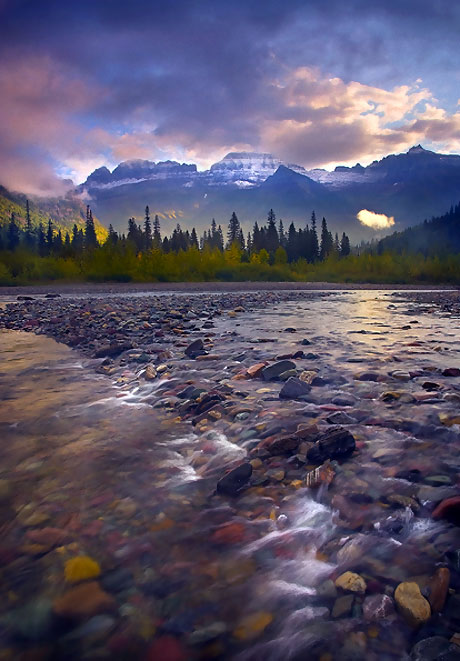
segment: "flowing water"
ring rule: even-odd
[[[460,368],[459,319],[428,310],[419,314],[408,293],[360,291],[297,298],[216,322],[211,334],[216,361],[185,361],[174,354],[163,376],[147,382],[128,364],[111,378],[94,370],[100,361],[89,359],[45,336],[15,331],[0,331],[0,506],[2,529],[0,544],[0,659],[221,659],[248,661],[288,659],[405,659],[416,641],[436,635],[449,639],[458,629],[460,543],[457,525],[430,517],[434,504],[458,493],[460,421],[460,379],[441,376],[444,368]],[[334,464],[335,480],[316,489],[305,488],[306,457],[269,457],[258,464],[255,449],[267,435],[320,422],[345,425],[357,440],[357,450],[348,460]],[[452,589],[446,606],[418,631],[394,613],[380,619],[368,615],[363,594],[337,591],[333,580],[349,569],[366,580],[366,593],[392,596],[398,583],[414,579],[425,593],[432,574],[438,566],[450,567]],[[113,607],[75,619],[56,618],[53,605],[66,589],[64,570],[66,561],[84,553],[101,566],[100,585],[113,600]],[[280,383],[235,379],[242,367],[301,349],[312,352],[296,363],[316,373],[317,383],[303,401],[279,400]],[[209,383],[228,389],[237,401],[231,416],[218,415],[190,423],[180,409],[171,410],[171,399],[189,383],[209,389]],[[233,498],[215,494],[216,483],[226,470],[247,457],[255,460],[251,487]]]

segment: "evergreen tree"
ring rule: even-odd
[[[98,244],[95,229],[94,222],[91,209],[88,204],[86,214],[85,237],[85,248],[88,250],[95,248]]]
[[[325,260],[330,255],[333,250],[334,244],[332,234],[328,231],[326,218],[325,220],[324,216],[322,220],[321,235],[320,260]]]
[[[107,241],[109,244],[113,246],[117,244],[118,240],[118,235],[111,223],[109,226]]]
[[[285,235],[283,222],[280,218],[279,223],[278,233],[279,237],[279,244],[282,248],[286,246],[286,235]]]
[[[220,224],[218,227],[217,233],[218,231],[218,244],[217,246],[220,251],[223,252],[224,248],[224,239],[223,230]]]
[[[11,251],[15,251],[19,244],[20,239],[20,235],[19,228],[16,222],[15,212],[11,213],[11,219],[8,226],[7,235],[7,248]]]
[[[25,247],[29,250],[33,250],[35,241],[34,240],[34,236],[31,219],[30,213],[30,209],[29,200],[26,200],[26,226],[24,240]]]
[[[292,221],[288,229],[287,248],[287,252],[289,262],[295,261],[298,257],[298,239],[297,232],[295,226]]]
[[[310,233],[311,247],[311,251],[310,258],[313,263],[318,259],[319,253],[319,244],[317,232],[316,221],[316,215],[314,210],[311,216],[311,226]]]
[[[154,219],[153,230],[153,247],[158,250],[161,246],[162,242],[160,226],[160,222],[159,219],[158,214],[156,214]]]
[[[53,252],[58,255],[62,252],[63,246],[62,233],[60,228],[53,239]]]
[[[150,250],[152,246],[153,237],[152,236],[152,228],[150,218],[150,214],[149,207],[148,204],[145,208],[144,231],[144,244],[146,250]]]
[[[251,232],[248,232],[247,237],[246,243],[246,247],[248,254],[251,254],[253,250],[253,246],[252,241]]]
[[[198,239],[195,227],[193,227],[192,230],[190,237],[190,243],[192,247],[198,249]]]
[[[343,258],[344,257],[348,256],[350,253],[350,242],[348,236],[343,232],[341,240],[340,249],[340,254]]]
[[[48,224],[46,236],[47,252],[49,255],[52,251],[53,247],[53,236],[54,234],[53,229],[53,225],[51,219],[49,219]]]
[[[267,220],[267,227],[265,237],[265,243],[264,247],[268,252],[272,257],[279,246],[279,240],[278,233],[276,227],[276,217],[273,209],[270,209]]]
[[[256,220],[253,227],[252,238],[252,251],[255,252],[259,252],[259,251],[263,246],[262,247],[261,242],[260,229],[258,224]]]
[[[46,255],[47,251],[47,244],[44,230],[42,222],[40,222],[38,227],[37,236],[37,246],[38,254],[42,257]]]
[[[240,233],[241,227],[238,219],[235,212],[233,212],[230,220],[228,225],[227,238],[227,246],[229,247],[235,242],[239,243]]]

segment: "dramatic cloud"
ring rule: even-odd
[[[389,217],[384,214],[380,214],[364,209],[357,214],[357,218],[362,224],[375,230],[387,229],[393,226],[395,223],[394,217]]]
[[[32,192],[56,190],[63,186],[54,174],[81,181],[95,167],[105,164],[110,167],[132,158],[192,160],[204,168],[231,150],[270,150],[285,159],[308,167],[370,161],[393,151],[403,151],[416,143],[446,151],[460,151],[460,115],[458,105],[460,4],[445,0],[406,0],[398,5],[384,1],[300,0],[235,0],[231,2],[176,0],[136,0],[132,2],[85,0],[76,3],[48,0],[37,2],[0,1],[0,61],[0,182]]]

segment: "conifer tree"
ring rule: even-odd
[[[53,235],[54,237],[53,224],[50,218],[48,224],[46,236],[47,253],[51,253],[53,248]]]
[[[311,244],[310,259],[313,263],[318,259],[319,253],[319,245],[317,232],[316,221],[316,215],[314,210],[311,216],[311,221],[310,238]]]
[[[19,228],[16,222],[15,212],[11,214],[10,224],[9,222],[7,233],[7,244],[8,250],[15,251],[19,244],[20,238]]]
[[[343,232],[340,245],[340,255],[343,257],[347,257],[350,253],[350,242],[348,236]]]
[[[276,221],[276,217],[273,209],[270,209],[267,220],[267,227],[265,237],[265,243],[264,247],[268,252],[272,257],[279,246],[279,239],[275,221]]]
[[[144,244],[146,250],[150,250],[152,246],[152,229],[151,225],[149,208],[148,204],[145,208],[144,231]]]
[[[88,204],[86,214],[85,237],[85,248],[88,250],[95,248],[98,244],[95,229],[94,222],[91,209]]]
[[[47,250],[47,246],[45,234],[42,222],[40,222],[38,227],[37,236],[37,246],[38,254],[42,257],[46,255]]]
[[[153,247],[158,250],[161,246],[162,241],[161,234],[160,222],[159,219],[158,214],[156,214],[154,219],[153,230]]]
[[[29,200],[26,200],[26,226],[24,240],[25,245],[28,250],[32,250],[34,247],[34,236],[31,219],[30,213],[30,209]]]
[[[229,247],[235,242],[239,243],[240,233],[241,227],[238,219],[235,212],[233,212],[228,224],[227,237],[227,247]]]

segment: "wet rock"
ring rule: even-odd
[[[326,419],[329,424],[340,425],[357,424],[357,419],[349,415],[343,411],[337,411],[328,416]]]
[[[365,598],[363,606],[363,612],[364,618],[368,621],[377,621],[385,619],[394,614],[394,604],[392,599],[388,595],[382,594],[377,594],[373,595],[370,595]]]
[[[70,537],[67,531],[50,527],[45,527],[45,528],[29,531],[25,534],[31,542],[42,545],[48,548],[51,548],[55,546],[60,546],[69,542],[70,541]]]
[[[328,579],[322,583],[317,587],[316,592],[317,597],[323,599],[337,599],[337,591],[336,587],[334,583],[331,579]]]
[[[429,602],[422,596],[418,584],[413,582],[403,582],[398,585],[394,594],[395,600],[399,610],[407,622],[413,627],[417,627],[428,621],[431,615],[431,610]]]
[[[176,637],[169,635],[162,635],[154,640],[152,644],[149,647],[145,656],[145,661],[189,661],[190,656],[186,649]]]
[[[115,357],[128,350],[133,348],[132,343],[128,341],[122,342],[116,342],[108,344],[105,344],[98,348],[93,354],[93,358]]]
[[[347,429],[340,428],[332,429],[319,438],[313,447],[308,450],[307,455],[308,460],[314,463],[321,463],[327,459],[339,459],[348,457],[355,450],[356,444],[353,436]]]
[[[435,509],[432,514],[432,519],[444,519],[448,521],[457,525],[460,525],[460,496],[454,496],[454,497],[443,500]]]
[[[112,612],[116,607],[116,602],[111,596],[102,590],[98,582],[91,581],[70,589],[60,597],[55,600],[53,604],[53,609],[56,615],[65,618],[79,620],[88,618],[101,613]]]
[[[261,376],[262,372],[265,368],[267,363],[261,362],[253,365],[248,368],[246,373],[249,378],[257,378]]]
[[[428,599],[431,606],[432,612],[439,612],[443,610],[449,587],[450,581],[450,573],[449,569],[445,567],[442,567],[437,569],[435,573],[431,578],[429,582],[429,592]]]
[[[216,487],[217,493],[230,496],[236,496],[244,487],[248,482],[251,477],[253,470],[252,464],[248,462],[240,465],[233,469],[219,480]]]
[[[45,640],[53,630],[55,621],[54,615],[52,609],[52,602],[45,598],[41,597],[28,603],[21,608],[13,611],[7,617],[8,625],[10,626],[14,636],[29,641],[38,641]]]
[[[358,574],[354,573],[350,571],[348,571],[336,578],[335,585],[345,591],[364,594],[366,590],[366,583],[362,577]]]
[[[338,598],[335,602],[331,614],[333,618],[338,618],[346,616],[351,614],[352,609],[354,600],[354,595],[345,595]]]
[[[330,464],[329,460],[321,466],[314,470],[307,473],[305,480],[305,486],[312,488],[316,488],[323,484],[328,484],[332,483],[335,475],[335,471]]]
[[[311,390],[311,386],[297,378],[290,376],[286,382],[283,386],[279,394],[280,399],[300,399],[306,395],[308,395]]]
[[[195,358],[198,356],[206,354],[205,348],[202,339],[197,339],[187,346],[184,352],[187,356],[191,358]]]
[[[414,661],[453,661],[456,659],[460,659],[460,653],[457,647],[449,642],[449,640],[440,636],[435,636],[419,641],[411,650],[410,658]]]
[[[65,564],[65,577],[67,582],[72,583],[76,583],[81,581],[99,576],[101,572],[99,564],[94,560],[87,556],[80,556],[69,559]]]
[[[352,395],[343,393],[344,394],[339,394],[334,397],[331,401],[332,404],[338,406],[354,406],[358,400]]]
[[[459,377],[460,375],[460,369],[458,368],[447,368],[443,370],[442,375],[448,377]]]
[[[123,567],[119,567],[104,574],[100,581],[103,589],[109,592],[116,593],[130,589],[134,583],[134,579],[132,573],[129,569]]]
[[[283,360],[275,363],[266,367],[261,371],[261,375],[264,380],[268,381],[277,379],[282,373],[292,369],[295,369],[296,367],[295,363],[289,360]]]
[[[190,645],[201,645],[208,642],[212,641],[226,633],[227,629],[227,625],[223,622],[218,621],[199,629],[197,629],[188,636],[187,640]]]
[[[261,611],[259,612],[253,613],[242,619],[233,633],[234,637],[241,641],[254,639],[261,635],[273,620],[273,616],[270,612]]]

